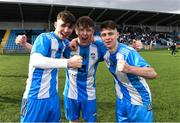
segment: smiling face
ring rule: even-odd
[[[117,44],[118,42],[117,40],[119,36],[119,32],[117,30],[117,26],[115,22],[111,21],[106,21],[102,23],[100,27],[100,33],[101,39],[102,39],[104,44],[108,49],[110,52],[114,52],[116,49]]]
[[[75,22],[76,20],[74,15],[68,11],[64,10],[66,11],[62,11],[58,13],[57,18],[57,19],[54,25],[55,27],[55,31],[54,31],[57,36],[62,40],[64,40],[64,39],[69,37],[72,33],[74,28]]]
[[[81,26],[77,29],[76,28],[76,33],[78,36],[80,43],[79,41],[80,45],[85,46],[87,46],[91,41],[91,39],[94,33],[94,29],[91,27],[87,27],[85,28]]]
[[[105,46],[110,50],[114,49],[116,47],[118,36],[119,38],[119,32],[118,34],[117,29],[112,29],[106,28],[108,29],[105,28],[101,30],[100,35],[102,39]]]
[[[80,45],[85,46],[86,46],[90,43],[93,36],[94,32],[95,25],[94,22],[90,17],[86,16],[83,16],[79,18],[76,23],[76,27],[75,29],[76,33],[78,36],[79,41]]]
[[[74,26],[70,25],[72,24],[66,23],[62,20],[60,19],[56,21],[55,24],[55,34],[62,40],[63,40],[69,37],[72,33],[74,29]]]

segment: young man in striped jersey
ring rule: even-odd
[[[139,53],[132,48],[124,44],[120,43],[118,43],[117,38],[119,37],[119,33],[117,31],[117,25],[112,21],[106,21],[101,24],[100,29],[100,35],[103,41],[103,42],[108,49],[108,51],[105,56],[110,71],[114,77],[114,81],[117,99],[116,100],[116,121],[119,122],[152,122],[153,120],[152,104],[151,93],[149,88],[146,82],[145,78],[150,79],[154,79],[157,75],[153,68],[141,57]]]
[[[21,122],[58,122],[61,120],[60,105],[60,100],[58,94],[58,68],[66,68],[67,66],[70,68],[77,68],[81,67],[82,63],[82,58],[79,56],[75,56],[69,59],[62,59],[62,54],[65,48],[68,44],[67,38],[72,32],[74,28],[75,21],[75,17],[70,12],[66,11],[61,11],[63,12],[58,13],[56,22],[55,23],[55,32],[44,33],[40,34],[35,41],[31,51],[30,57],[29,68],[29,72],[25,91],[23,97],[21,111]]]
[[[64,107],[65,115],[68,120],[72,122],[79,122],[80,112],[82,112],[82,118],[87,122],[95,122],[96,120],[96,89],[95,80],[96,70],[99,62],[104,60],[103,57],[105,53],[104,51],[103,53],[102,47],[106,50],[102,42],[98,41],[96,41],[92,42],[92,38],[94,33],[95,25],[93,20],[87,16],[81,16],[77,21],[75,27],[76,34],[78,35],[78,40],[77,49],[76,51],[72,51],[69,49],[65,49],[65,55],[63,55],[67,58],[71,57],[75,55],[79,55],[83,57],[82,67],[78,69],[70,68],[67,69],[66,74],[66,82],[64,90]]]

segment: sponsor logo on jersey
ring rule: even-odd
[[[152,104],[151,103],[147,105],[147,110],[149,111],[153,109]]]
[[[92,59],[95,59],[95,53],[91,53],[90,55]]]

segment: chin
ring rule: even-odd
[[[60,39],[64,40],[66,37],[62,35],[61,34]]]
[[[80,45],[84,46],[87,46],[87,43],[83,43]]]
[[[112,47],[108,45],[109,46],[105,46],[109,49]]]

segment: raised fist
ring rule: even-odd
[[[27,44],[27,39],[26,35],[19,35],[17,36],[15,41],[16,45],[25,46],[26,42]]]
[[[78,55],[76,55],[72,57],[68,60],[68,67],[75,68],[81,68],[82,64],[82,57]]]

